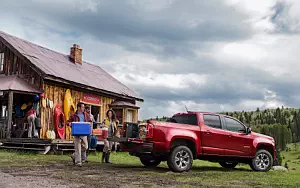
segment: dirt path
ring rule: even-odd
[[[116,165],[94,163],[90,163],[81,168],[75,167],[71,164],[45,165],[39,165],[26,167],[0,168],[0,188],[17,188],[21,187],[25,188],[29,187],[42,188],[54,187],[69,188],[80,188],[87,187],[91,188],[96,187],[122,187],[126,188],[139,187],[179,187],[177,182],[166,176],[169,173],[167,169],[163,168],[159,168],[156,170],[149,170],[139,166],[131,167]]]
[[[22,176],[18,175],[13,175],[6,173],[0,172],[0,180],[1,180],[0,184],[0,188],[21,188],[19,187],[26,188],[33,188],[31,187],[38,188],[53,188],[51,187],[70,188],[81,187],[81,185],[71,184],[62,181],[49,178],[37,177],[34,175],[35,174]]]

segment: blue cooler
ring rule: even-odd
[[[72,125],[72,136],[87,136],[91,134],[91,123],[87,122],[72,122],[71,127]]]

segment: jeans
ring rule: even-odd
[[[33,114],[29,116],[28,115],[27,120],[29,125],[28,130],[28,138],[32,138],[32,130],[33,128],[34,136],[34,137],[38,137],[38,133],[36,129],[35,122],[36,116]]]

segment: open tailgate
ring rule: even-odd
[[[140,137],[139,124],[135,123],[131,123],[125,122],[127,123],[124,123],[122,128],[121,131],[121,137],[117,138],[119,137],[107,138],[108,141],[123,143],[133,142],[134,143],[143,143],[143,141]]]

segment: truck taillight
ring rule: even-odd
[[[146,126],[146,138],[153,138],[153,125],[148,123]]]

